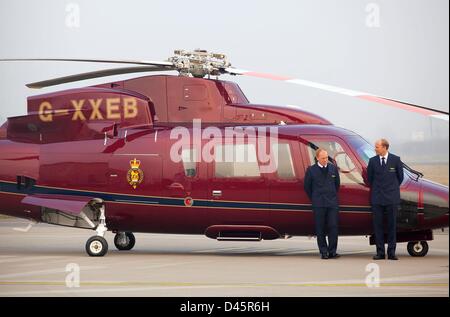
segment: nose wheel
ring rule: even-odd
[[[99,223],[95,229],[97,235],[90,238],[87,240],[85,248],[89,256],[97,257],[101,257],[105,255],[108,251],[108,244],[104,236],[108,229],[107,229],[106,225],[105,208],[103,204],[99,209],[100,214],[99,219]],[[88,218],[87,222],[93,226],[93,224]]]
[[[87,252],[89,256],[98,257],[104,256],[107,253],[108,249],[108,245],[107,240],[100,236],[94,236],[89,239],[88,240],[86,244],[86,252]]]
[[[129,232],[120,232],[115,235],[114,242],[115,245],[118,250],[123,251],[131,250],[134,246],[136,241],[134,236],[133,233]]]
[[[425,241],[410,241],[412,242],[408,242],[407,247],[408,252],[411,256],[416,257],[423,257],[428,253],[429,247],[427,242]]]

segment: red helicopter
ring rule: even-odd
[[[199,234],[222,241],[255,241],[314,235],[314,220],[309,199],[303,189],[304,174],[307,167],[314,163],[314,151],[319,147],[325,148],[339,169],[341,177],[340,202],[340,235],[371,235],[370,243],[374,245],[371,208],[366,172],[367,160],[374,155],[373,146],[354,132],[334,126],[329,120],[295,107],[251,104],[236,83],[210,78],[224,74],[252,76],[284,81],[330,91],[412,111],[447,121],[449,113],[374,95],[298,79],[248,71],[231,67],[225,55],[200,50],[192,51],[179,50],[165,62],[64,59],[4,59],[0,61],[69,61],[132,64],[137,66],[96,71],[28,84],[29,88],[40,88],[81,80],[128,73],[177,70],[179,75],[154,75],[28,97],[28,115],[9,118],[0,129],[0,213],[50,224],[95,230],[96,234],[86,242],[86,252],[91,256],[104,256],[109,248],[104,236],[107,231],[115,233],[114,243],[118,250],[131,250],[135,244],[133,232],[187,234]],[[407,242],[410,256],[425,256],[429,250],[427,242],[433,239],[432,229],[449,227],[448,187],[423,179],[423,175],[404,164],[405,179],[401,186],[401,207],[398,214],[398,242]],[[225,159],[217,159],[227,153],[232,153]],[[212,153],[213,159],[202,158]]]

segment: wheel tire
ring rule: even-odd
[[[100,236],[94,236],[90,238],[89,238],[86,244],[86,252],[87,252],[89,256],[98,257],[104,256],[107,253],[108,249],[108,245],[107,240]]]
[[[134,234],[130,232],[125,232],[127,243],[126,245],[119,243],[120,235],[119,233],[116,234],[114,239],[114,243],[117,249],[121,251],[127,251],[132,249],[135,245],[136,240]]]
[[[425,241],[410,241],[412,242],[408,242],[407,247],[408,252],[411,256],[416,257],[423,257],[428,253],[429,247],[427,242]]]

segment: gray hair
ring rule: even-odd
[[[318,148],[315,153],[316,157],[317,158],[318,158],[321,152],[328,152],[326,150],[322,148]]]
[[[380,139],[376,142],[379,143],[388,150],[389,148],[389,141],[383,138],[381,139]]]

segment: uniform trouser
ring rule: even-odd
[[[385,211],[386,213],[388,225],[388,231],[387,235],[388,239],[388,251],[387,249],[388,256],[394,256],[396,249],[396,221],[397,215],[398,205],[394,204],[394,205],[372,205],[373,217],[373,221],[375,237],[376,245],[377,255],[385,256],[384,221],[383,220]]]
[[[321,254],[335,255],[336,253],[338,241],[338,207],[313,207],[314,216],[315,220],[315,228],[319,250]],[[328,235],[328,245],[326,239],[326,235]]]

